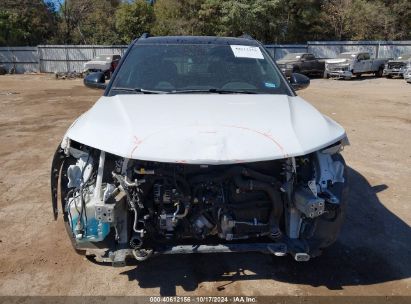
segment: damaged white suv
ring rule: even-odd
[[[344,160],[339,153],[348,142],[344,129],[295,94],[295,90],[308,86],[309,80],[304,75],[292,74],[289,84],[263,46],[255,40],[244,38],[190,37],[153,37],[143,36],[132,43],[107,87],[102,73],[89,74],[84,82],[88,87],[105,88],[104,94],[92,108],[78,118],[67,131],[54,156],[51,175],[52,204],[55,219],[59,208],[57,193],[61,193],[61,211],[75,249],[100,261],[122,267],[130,257],[142,261],[155,254],[255,251],[281,256],[289,253],[298,261],[305,261],[320,254],[321,250],[335,241],[342,224],[346,207],[346,173]]]

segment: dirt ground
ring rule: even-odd
[[[359,80],[346,81],[315,79],[300,95],[310,101],[321,111],[334,119],[346,128],[351,144],[343,153],[349,167],[350,186],[349,207],[346,222],[338,242],[321,256],[307,263],[296,263],[290,257],[276,258],[260,254],[223,254],[168,256],[157,257],[138,265],[116,268],[94,264],[73,251],[61,219],[56,222],[52,218],[49,184],[49,173],[53,153],[65,131],[76,117],[90,107],[103,92],[85,88],[80,80],[56,80],[50,75],[7,75],[0,78],[0,295],[255,295],[411,295],[411,85],[402,80],[366,78]]]

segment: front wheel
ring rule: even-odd
[[[105,73],[105,76],[106,80],[110,80],[112,75],[112,72],[110,70],[106,70],[108,71],[105,71],[104,75]]]
[[[380,67],[376,73],[375,74],[376,77],[381,78],[383,75],[383,71],[384,71],[383,67]]]

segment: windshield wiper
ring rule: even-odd
[[[176,90],[169,92],[166,93],[169,94],[176,94],[195,93],[207,93],[226,94],[258,94],[257,92],[244,90],[229,90],[212,88],[210,89],[196,89],[180,90]]]
[[[131,92],[147,94],[162,94],[167,93],[169,92],[162,91],[150,90],[139,88],[133,88],[117,87],[113,87],[112,90],[124,91]]]

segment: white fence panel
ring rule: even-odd
[[[286,55],[290,53],[303,53],[307,52],[307,45],[265,45],[266,48],[274,59],[274,60],[278,60],[282,58]]]
[[[37,47],[0,47],[0,64],[5,67],[9,71],[13,69],[16,73],[33,72],[39,72],[38,57]]]

